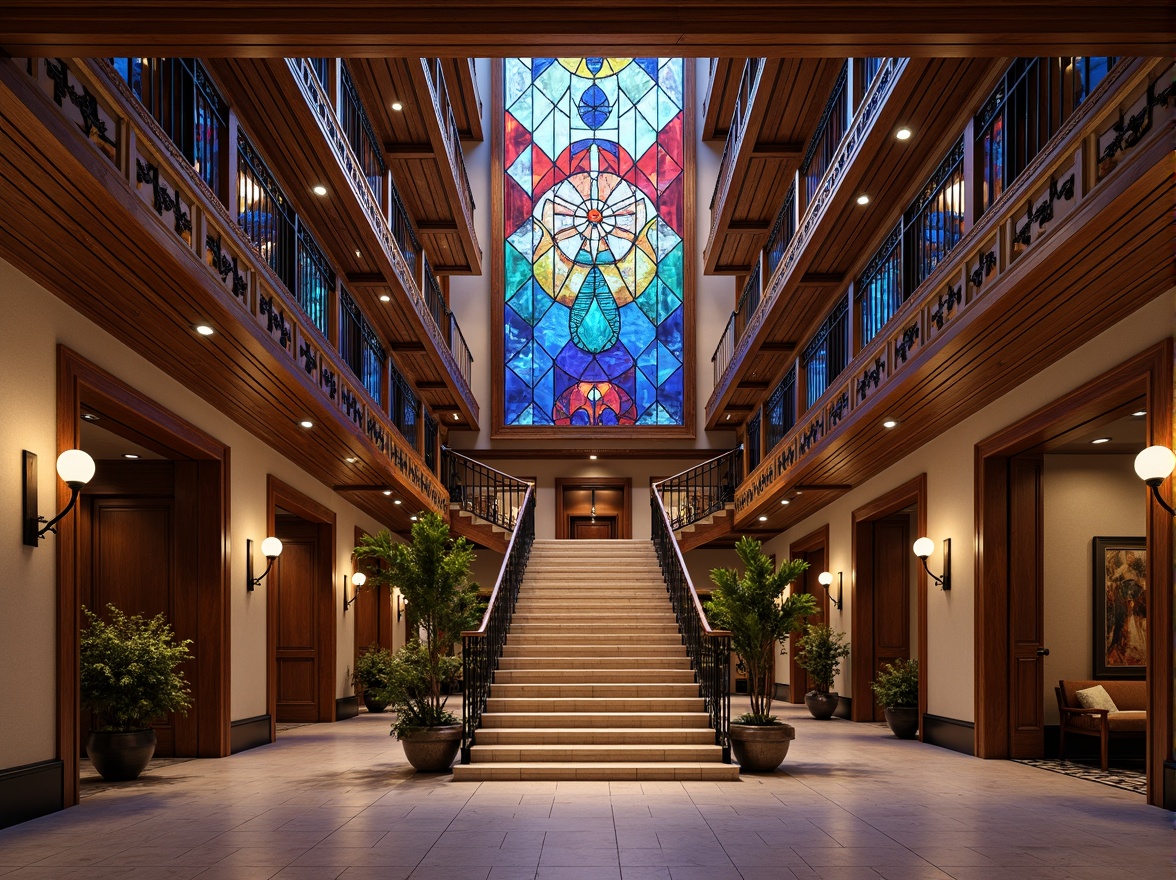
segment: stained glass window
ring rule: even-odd
[[[684,274],[685,260],[683,59],[635,58],[515,58],[503,62],[503,175],[504,426],[684,426]]]

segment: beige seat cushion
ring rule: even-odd
[[[1119,712],[1118,708],[1106,690],[1101,684],[1085,689],[1077,690],[1075,695],[1080,706],[1087,709],[1104,709],[1112,713]]]

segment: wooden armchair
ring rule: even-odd
[[[1145,681],[1095,681],[1061,680],[1055,691],[1060,715],[1059,744],[1059,758],[1065,759],[1065,739],[1067,733],[1099,737],[1101,766],[1104,771],[1108,769],[1109,742],[1112,737],[1142,737],[1146,735],[1147,697]],[[1102,684],[1120,711],[1112,713],[1105,709],[1088,709],[1081,706],[1076,697],[1077,691]]]

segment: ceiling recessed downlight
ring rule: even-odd
[[[390,108],[394,111],[399,112],[403,110],[403,106],[402,102],[398,101],[393,101]]]
[[[590,460],[597,460],[598,456],[595,454],[590,454],[589,457]]]
[[[1098,445],[1108,443],[1113,439],[1110,437],[1102,437],[1091,440],[1092,445]]]
[[[385,303],[390,302],[391,298],[388,294],[383,294],[379,296],[379,300]]]
[[[882,422],[883,428],[892,429],[898,425],[898,421],[894,419],[888,419]]]
[[[390,496],[393,494],[391,489],[387,490],[383,490],[382,494],[386,496]]]
[[[762,515],[758,518],[760,522],[765,522],[769,519],[766,515]]]
[[[455,412],[453,413],[452,414],[452,420],[456,422],[460,420],[460,416],[459,413]]]
[[[300,426],[305,429],[313,428],[314,425],[312,421],[307,419],[299,421]]]
[[[350,464],[358,462],[358,457],[351,456],[344,458],[345,462]]]
[[[398,506],[402,504],[403,503],[402,499],[396,498],[398,499],[394,499],[393,503]]]
[[[912,136],[912,130],[908,127],[904,126],[899,128],[895,132],[896,140],[903,141],[909,140]]]
[[[783,506],[789,505],[790,504],[790,500],[786,498],[781,500],[780,504]]]
[[[1138,410],[1140,411],[1133,412],[1132,415],[1134,417],[1142,417],[1147,415],[1146,410]]]
[[[328,191],[326,187],[323,184],[319,184],[312,187],[312,192],[316,195],[321,197],[326,196]]]
[[[205,337],[213,335],[215,331],[213,327],[207,324],[196,324],[193,329],[200,335]]]
[[[125,459],[132,460],[136,460],[140,458],[140,455],[133,453],[123,453],[122,456]]]
[[[860,206],[867,205],[870,201],[870,197],[865,193],[859,195],[856,199],[856,203]]]

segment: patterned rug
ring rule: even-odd
[[[1114,787],[1141,795],[1146,795],[1146,776],[1144,772],[1112,767],[1107,771],[1102,771],[1099,767],[1086,765],[1055,759],[1013,759],[1018,763]]]

